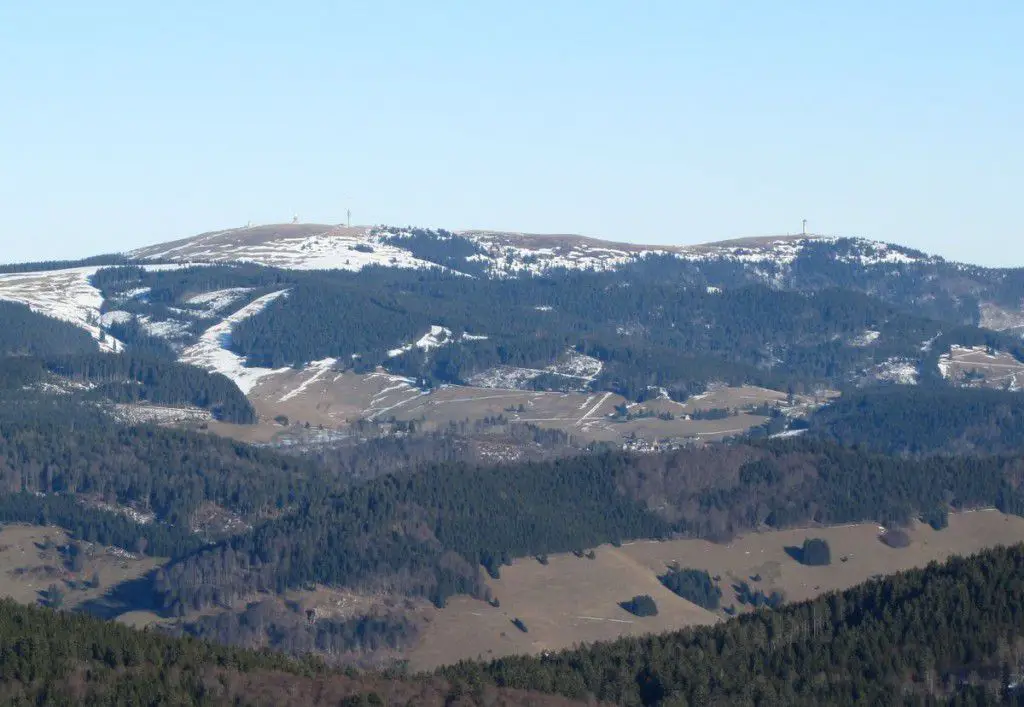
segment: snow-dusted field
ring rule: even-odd
[[[572,349],[570,349],[553,363],[542,369],[527,368],[508,366],[498,366],[476,374],[467,381],[470,385],[486,388],[524,390],[530,382],[544,375],[554,375],[564,377],[576,388],[584,388],[600,374],[603,364],[598,359],[581,354]]]
[[[953,345],[950,350],[939,357],[938,368],[943,377],[964,386],[996,388],[1017,391],[1024,389],[1024,365],[1010,354],[997,351],[990,351],[984,347],[968,347]]]
[[[183,422],[208,422],[212,420],[212,416],[210,412],[204,409],[186,406],[178,407],[134,403],[130,404],[116,404],[105,407],[109,413],[117,419],[128,424],[142,424],[146,423],[159,424],[171,424]]]
[[[896,357],[888,359],[869,370],[868,374],[870,378],[876,381],[900,385],[915,385],[919,382],[920,372],[917,363],[908,359]]]
[[[324,226],[319,229],[306,226],[243,228],[204,234],[183,242],[145,248],[132,252],[133,256],[150,259],[166,259],[202,263],[249,262],[271,267],[302,270],[322,270],[333,269],[357,271],[369,265],[375,265],[408,268],[435,268],[440,266],[416,258],[408,250],[385,243],[373,234],[370,228],[352,228]]]

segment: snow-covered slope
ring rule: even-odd
[[[39,313],[74,324],[85,330],[96,339],[101,350],[110,351],[122,349],[122,344],[106,334],[101,335],[100,324],[100,310],[103,300],[102,293],[90,283],[90,278],[98,268],[92,266],[61,270],[21,273],[0,274],[0,299],[22,303]]]
[[[179,241],[138,249],[129,254],[134,258],[199,263],[231,263],[246,262],[285,269],[312,270],[328,269],[359,270],[368,265],[414,268],[438,267],[432,263],[416,258],[407,250],[383,242],[370,228],[334,226],[315,224],[284,224],[212,232]]]
[[[260,297],[208,329],[201,335],[198,342],[184,350],[180,356],[180,361],[214,372],[221,373],[235,382],[243,393],[248,393],[261,379],[278,372],[272,369],[252,367],[246,367],[244,358],[228,349],[231,331],[234,325],[258,313],[272,301],[286,294],[284,289]]]

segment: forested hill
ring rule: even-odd
[[[952,705],[1018,704],[1021,669],[1019,657],[1024,638],[1024,550],[1019,545],[891,576],[799,604],[756,612],[710,627],[619,641],[536,657],[510,657],[488,664],[464,663],[413,679],[367,673],[329,671],[313,658],[301,661],[133,629],[74,614],[20,606],[8,600],[0,601],[0,698],[11,704],[71,704],[480,705],[555,705],[578,704],[655,705],[815,705],[892,704],[925,705],[940,700]]]
[[[255,705],[358,707],[379,705],[440,707],[450,705],[464,705],[556,707],[578,703],[567,698],[491,687],[469,690],[464,683],[452,683],[440,678],[403,679],[374,674],[328,672],[315,658],[299,661],[276,654],[242,650],[190,639],[174,639],[156,632],[140,632],[122,625],[73,614],[21,606],[9,600],[0,600],[0,700],[9,705]]]
[[[920,455],[940,453],[982,455],[1018,451],[1024,448],[1024,397],[1020,393],[994,390],[963,390],[930,387],[895,386],[849,392],[814,415],[811,421],[811,434],[831,439],[848,446],[858,446],[884,453]]]
[[[704,390],[709,382],[750,383],[780,390],[809,390],[861,380],[866,372],[893,362],[912,367],[923,383],[942,383],[937,358],[952,345],[984,345],[1024,357],[1024,350],[1016,338],[962,323],[958,315],[931,318],[853,290],[830,288],[799,292],[757,282],[724,289],[698,285],[649,263],[615,272],[557,271],[542,277],[501,279],[471,278],[437,270],[407,270],[376,266],[355,272],[276,270],[248,265],[150,271],[138,266],[100,269],[92,279],[108,302],[108,316],[122,322],[110,328],[132,350],[158,348],[144,327],[174,331],[173,346],[186,346],[215,321],[198,301],[218,295],[232,302],[229,312],[264,296],[272,296],[231,326],[226,346],[252,366],[274,369],[330,359],[339,367],[369,373],[381,365],[393,373],[432,383],[475,383],[505,368],[541,372],[568,351],[593,358],[588,375],[539,378],[533,385],[615,391],[635,401],[660,388],[678,400]]]
[[[620,641],[534,658],[503,658],[489,665],[464,664],[439,671],[447,679],[547,691],[581,699],[594,698],[620,705],[765,705],[933,704],[938,700],[957,705],[1020,704],[1021,652],[1024,640],[1024,548],[1017,545],[900,574],[774,611],[764,610],[711,627]]]
[[[117,353],[99,352],[96,342],[86,331],[72,324],[33,311],[24,304],[0,301],[0,399],[14,397],[20,399],[39,397],[39,391],[55,383],[65,396],[74,393],[81,402],[144,403],[162,405],[188,405],[209,410],[214,418],[243,424],[255,422],[255,408],[228,377],[174,361],[173,352],[152,352],[140,347]]]
[[[660,538],[674,534],[719,539],[764,526],[780,528],[819,523],[836,524],[872,520],[895,527],[919,517],[945,514],[950,506],[962,509],[996,506],[1008,513],[1024,514],[1024,495],[1016,483],[1023,465],[1018,456],[895,458],[816,441],[795,439],[688,449],[661,455],[597,454],[548,462],[506,465],[493,468],[442,464],[417,473],[383,477],[298,505],[296,511],[178,559],[157,577],[153,588],[161,604],[172,616],[248,596],[254,589],[276,592],[313,583],[352,587],[388,587],[394,592],[427,597],[440,606],[459,592],[487,598],[480,567],[497,576],[510,558],[571,551],[637,538]]]

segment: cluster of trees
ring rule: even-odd
[[[171,631],[177,635],[189,635],[223,644],[231,644],[257,649],[270,649],[296,656],[313,653],[336,660],[352,653],[374,652],[382,649],[400,651],[413,645],[419,634],[419,625],[406,615],[371,615],[348,618],[315,617],[298,607],[288,606],[274,598],[250,604],[241,612],[228,611],[202,616],[174,627]]]
[[[784,600],[784,594],[779,591],[774,591],[769,594],[764,591],[763,588],[752,586],[750,582],[746,581],[741,581],[737,584],[733,585],[736,595],[737,601],[743,605],[747,605],[757,608],[766,607],[776,609],[780,607]],[[728,607],[726,613],[734,613],[734,607]]]
[[[80,267],[103,266],[114,266],[128,263],[129,259],[125,256],[118,254],[103,254],[76,260],[58,260],[8,264],[0,264],[0,273],[26,273],[61,270]]]
[[[383,229],[378,232],[383,242],[408,250],[416,257],[461,272],[478,277],[487,276],[486,262],[473,257],[485,254],[485,250],[478,244],[471,240],[442,229],[435,230],[410,227],[399,231],[388,231]]]
[[[130,427],[118,424],[97,409],[66,397],[6,398],[0,409],[0,509],[0,520],[36,521],[38,517],[85,533],[85,538],[132,548],[138,536],[148,537],[153,552],[176,556],[195,548],[198,541],[189,532],[191,514],[204,503],[211,502],[247,519],[255,519],[293,507],[303,499],[322,493],[332,481],[314,462],[200,433],[150,426]],[[76,499],[92,499],[155,513],[160,522],[140,525],[120,515],[92,509]]]
[[[806,538],[803,543],[798,552],[799,560],[802,564],[810,566],[826,566],[831,564],[831,550],[827,541],[820,538]]]
[[[813,433],[848,446],[860,446],[891,454],[925,455],[938,453],[982,455],[1021,449],[1024,445],[1024,397],[1017,393],[983,389],[963,389],[920,386],[895,386],[848,392],[813,416],[811,423]]]
[[[652,617],[658,615],[658,610],[655,600],[649,595],[637,595],[629,600],[621,602],[620,606],[627,611],[632,614],[639,617]]]
[[[385,587],[410,594],[425,596],[441,606],[451,595],[463,593],[489,599],[480,568],[484,564],[494,572],[513,558],[552,552],[566,552],[628,537],[662,537],[670,526],[636,501],[619,493],[607,456],[589,456],[484,469],[464,464],[434,465],[418,473],[383,477],[343,490],[326,500],[308,502],[295,512],[257,527],[250,533],[204,549],[167,567],[155,584],[164,606],[173,613],[232,600],[256,590],[279,591],[313,582],[337,585]]]
[[[1007,512],[1020,513],[1022,497],[1015,480],[1024,468],[1024,462],[1017,456],[903,458],[883,455],[807,438],[791,438],[713,446],[701,449],[685,449],[663,455],[640,456],[609,463],[622,465],[616,476],[621,488],[630,496],[659,509],[660,516],[673,523],[673,530],[703,537],[722,538],[765,524],[774,527],[791,527],[813,522],[830,524],[874,520],[888,526],[905,525],[915,518],[949,506],[964,508],[995,506]]]
[[[690,568],[674,567],[658,578],[664,586],[679,596],[704,608],[713,611],[719,609],[722,593],[721,589],[706,570],[701,570]]]
[[[1024,547],[991,549],[970,559],[955,558],[944,564],[907,572],[769,612],[754,612],[718,625],[659,635],[623,639],[537,658],[509,657],[487,664],[465,663],[437,671],[448,679],[557,693],[580,700],[593,699],[620,705],[773,704],[801,705],[891,704],[897,695],[901,704],[934,704],[937,700],[960,704],[1017,703],[1020,697],[1014,686],[1020,677],[1024,647]]]
[[[0,357],[35,357],[52,355],[89,353],[95,351],[97,346],[94,340],[82,329],[32,311],[26,305],[0,300],[0,320],[3,324],[0,328]]]
[[[89,397],[125,403],[145,402],[156,404],[179,405],[186,404],[210,410],[216,419],[247,425],[256,421],[256,413],[251,403],[231,380],[219,373],[211,373],[196,367],[160,358],[141,356],[131,350],[119,355],[110,355],[97,352],[72,356],[54,357],[45,362],[49,371],[71,380],[92,384]]]

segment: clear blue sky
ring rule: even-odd
[[[0,1],[0,261],[79,256],[128,248],[247,222],[342,221],[349,206],[355,222],[578,233],[635,242],[686,243],[792,231],[807,217],[811,230],[902,242],[952,258],[988,264],[1024,265],[1024,47],[1024,2],[1008,1],[714,2],[655,1],[399,2],[270,1],[150,2]]]

